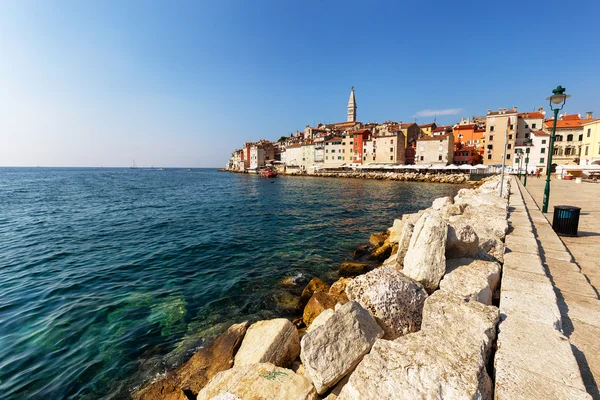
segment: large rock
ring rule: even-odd
[[[396,244],[389,242],[391,241],[386,240],[381,246],[376,248],[372,253],[369,259],[375,261],[382,261],[389,257],[391,255],[393,248]]]
[[[487,305],[491,305],[494,291],[498,288],[500,281],[500,272],[501,268],[499,263],[480,260],[464,259],[455,259],[447,261],[447,270],[449,271],[444,277],[440,283],[440,290],[457,295],[469,301],[474,300]]]
[[[445,249],[448,231],[447,224],[440,216],[437,212],[428,211],[424,213],[416,223],[404,261],[403,273],[409,277],[419,282],[425,287],[428,292],[432,292],[437,289],[440,281],[445,273],[446,267]]]
[[[392,243],[397,244],[399,243],[403,228],[404,224],[404,222],[400,219],[395,219],[393,223],[393,226],[388,230],[389,234],[388,240]]]
[[[321,312],[312,322],[308,328],[306,329],[305,334],[310,332],[315,329],[325,324],[328,319],[332,316],[334,315],[334,309],[330,308],[331,309],[326,309]]]
[[[333,309],[337,303],[343,303],[347,302],[346,296],[342,295],[331,295],[327,293],[323,292],[315,292],[306,306],[303,313],[303,320],[307,327],[309,327],[315,318],[322,312],[327,309]]]
[[[311,279],[303,291],[298,302],[298,309],[304,308],[312,296],[316,292],[328,292],[330,288],[329,285],[320,279],[315,277],[316,278]]]
[[[197,395],[197,400],[230,399],[238,399],[250,400],[254,399],[277,400],[283,399],[296,400],[318,400],[317,392],[308,379],[288,369],[278,367],[269,363],[254,364],[238,366],[226,371],[217,374],[203,390]]]
[[[299,336],[296,328],[289,320],[282,318],[267,320],[257,322],[250,326],[247,331],[244,339],[235,357],[234,365],[238,366],[257,363],[270,363],[280,366],[285,367],[289,365],[295,360],[299,353],[300,349]]]
[[[340,267],[338,271],[339,275],[343,277],[354,277],[365,273],[373,269],[372,265],[363,263],[355,262],[343,262]]]
[[[377,232],[379,233],[374,233],[370,236],[369,243],[374,247],[378,247],[382,245],[388,237],[389,236],[387,232]]]
[[[350,278],[341,278],[332,284],[329,290],[329,294],[336,295],[340,295],[345,293],[345,289],[348,283],[352,281],[352,279]]]
[[[459,297],[438,291],[427,299],[424,310],[422,330],[399,338],[393,341],[378,340],[353,373],[337,398],[341,400],[357,399],[491,399],[492,383],[486,371],[487,356],[495,333],[495,327],[499,318],[498,309],[475,302],[466,302]]]
[[[160,380],[143,389],[132,397],[141,400],[157,400],[161,399],[186,400],[185,391],[196,395],[217,373],[233,367],[234,356],[240,345],[248,327],[248,321],[238,324],[234,324],[209,345],[201,349],[196,353],[184,364],[174,371],[168,374],[166,378]]]
[[[479,238],[474,229],[470,225],[459,222],[448,225],[448,234],[446,244],[446,250],[445,255],[447,259],[471,257],[476,257],[478,252]]]
[[[346,288],[346,293],[350,300],[355,300],[371,312],[384,332],[384,339],[395,339],[399,336],[420,330],[422,310],[427,294],[421,285],[406,276],[396,269],[391,267],[382,267],[354,279]]]
[[[447,196],[447,197],[438,198],[433,201],[432,205],[432,209],[435,210],[440,210],[445,207],[453,204],[454,202],[452,197]]]
[[[318,393],[322,394],[334,385],[347,374],[355,368],[364,355],[368,353],[376,339],[382,336],[383,332],[370,313],[357,302],[352,301],[341,306],[322,326],[306,334],[302,339],[302,348],[300,356],[307,376],[311,379]]]

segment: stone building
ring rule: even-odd
[[[522,172],[526,171],[529,173],[536,172],[538,169],[545,173],[549,152],[550,134],[543,131],[538,130],[529,132],[529,138],[532,142],[527,146],[521,145],[515,147],[515,153],[521,153],[515,155],[512,165],[513,171],[518,171],[519,167],[519,158],[521,159],[520,166]],[[528,163],[527,164],[525,158],[529,158]],[[529,154],[527,154],[527,148],[529,148]]]
[[[372,162],[394,164],[405,164],[405,138],[403,133],[400,130],[382,135],[374,136],[371,139],[364,142],[364,152],[363,163],[368,163]]]
[[[496,112],[492,112],[489,108],[487,113],[486,122],[484,160],[484,165],[502,165],[503,161],[504,147],[506,141],[506,165],[512,165],[514,150],[518,117],[517,106],[512,109],[501,108]]]
[[[591,119],[592,113],[588,112],[589,119],[582,125],[583,129],[582,152],[580,161],[580,165],[596,165],[600,164],[600,119]]]
[[[586,121],[578,114],[567,115],[565,112],[557,121],[556,132],[553,154],[553,162],[552,171],[556,165],[579,165],[581,157],[583,137],[583,125]],[[544,121],[544,130],[550,134],[553,128],[554,118]],[[591,115],[588,115],[591,121]]]
[[[352,86],[352,87],[348,104],[347,117],[347,121],[350,122],[356,122],[357,108],[354,91],[354,86]]]
[[[417,140],[416,147],[415,164],[441,164],[445,165],[453,163],[454,149],[454,138],[452,132],[444,135],[430,136],[423,136]]]

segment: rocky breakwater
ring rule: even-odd
[[[381,172],[341,171],[330,171],[328,172],[317,172],[308,174],[304,172],[294,172],[288,173],[288,175],[297,176],[305,175],[310,176],[343,178],[366,179],[405,181],[429,182],[440,183],[449,183],[460,184],[469,182],[469,174],[458,173],[458,174],[431,173],[411,172],[395,172],[397,171]]]
[[[134,396],[141,399],[336,399],[389,399],[442,398],[491,399],[493,383],[488,370],[495,343],[499,313],[496,302],[503,258],[504,236],[507,230],[507,199],[498,196],[499,177],[484,182],[478,189],[462,189],[455,198],[435,199],[431,208],[397,219],[388,231],[371,235],[369,246],[357,250],[355,256],[362,262],[344,263],[339,270],[341,278],[331,285],[317,278],[312,279],[304,290],[298,304],[303,309],[301,321],[291,322],[283,318],[234,325],[211,345],[203,349],[185,365]]]

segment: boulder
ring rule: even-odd
[[[356,367],[364,355],[368,353],[376,339],[382,336],[383,332],[370,313],[357,302],[352,301],[343,305],[321,326],[306,334],[302,339],[302,348],[300,356],[304,366],[306,375],[310,378],[319,394],[323,394],[325,392]]]
[[[394,244],[386,240],[382,245],[374,250],[369,258],[370,260],[377,261],[382,261],[389,257],[391,255]]]
[[[406,252],[407,252],[414,229],[414,225],[415,223],[414,218],[407,218],[404,222],[403,228],[400,237],[398,244],[398,249],[395,258],[395,262],[389,261],[387,259],[385,264],[389,266],[393,266],[399,269],[403,268]],[[412,216],[416,214],[410,214]]]
[[[438,198],[433,201],[432,205],[432,209],[435,210],[440,210],[446,206],[452,205],[454,202],[452,198],[452,197],[447,196],[447,197]]]
[[[384,332],[384,339],[394,339],[405,334],[418,331],[421,325],[421,316],[427,293],[420,284],[409,278],[393,267],[382,267],[353,279],[346,288],[346,293],[349,299],[356,301],[371,312]]]
[[[299,353],[299,336],[296,327],[288,320],[284,318],[260,321],[253,324],[249,327],[242,343],[235,357],[234,365],[238,366],[256,363],[263,363],[267,362],[280,366],[285,367],[289,365],[295,360]]]
[[[327,283],[316,277],[311,279],[303,291],[298,302],[298,309],[304,308],[312,296],[316,292],[328,292],[330,287]]]
[[[478,252],[479,238],[476,232],[470,225],[460,222],[456,222],[448,225],[448,234],[446,242],[446,248],[445,255],[446,259],[471,257],[476,257]]]
[[[425,213],[420,217],[415,226],[404,261],[403,273],[409,277],[421,283],[428,292],[432,292],[438,288],[439,283],[445,272],[446,266],[445,249],[448,231],[447,224],[440,216],[437,212],[430,211]]]
[[[487,305],[491,305],[494,291],[498,288],[500,281],[500,273],[501,267],[498,263],[480,260],[464,259],[453,259],[447,261],[447,270],[449,271],[444,277],[440,283],[440,290],[457,295],[466,300],[471,301],[477,301]]]
[[[204,387],[198,395],[196,400],[212,400],[216,398],[225,399],[234,399],[238,398],[246,400],[254,399],[277,400],[283,399],[296,400],[318,400],[317,392],[308,379],[288,369],[278,367],[269,363],[258,363],[254,364],[236,366],[215,376],[206,387]]]
[[[334,309],[329,308],[324,310],[315,318],[314,319],[310,325],[306,330],[305,334],[315,329],[320,326],[324,325],[327,320],[332,316],[334,315]]]
[[[346,294],[345,293],[345,289],[348,283],[352,281],[352,279],[350,278],[341,278],[332,284],[329,290],[329,294],[336,295]]]
[[[492,385],[486,370],[487,359],[499,317],[498,309],[475,302],[466,302],[459,297],[437,291],[426,300],[423,315],[422,331],[403,336],[393,341],[377,340],[369,354],[365,356],[340,393],[337,399],[411,399],[416,398],[439,399],[491,399]]]
[[[399,243],[404,223],[401,219],[395,219],[393,223],[393,226],[387,231],[389,231],[389,235],[388,240],[392,243],[396,244]]]
[[[352,262],[343,262],[340,267],[338,271],[339,275],[343,277],[354,277],[365,273],[373,269],[373,266],[364,263]]]
[[[331,295],[324,292],[316,292],[311,298],[305,308],[303,314],[303,320],[307,327],[309,327],[315,318],[322,312],[327,309],[333,309],[337,303],[344,303],[348,301],[345,295]]]
[[[248,321],[239,324],[235,324],[230,327],[210,344],[196,352],[187,362],[164,378],[139,391],[133,398],[141,400],[157,400],[161,399],[186,400],[184,391],[189,392],[195,395],[219,372],[232,368],[234,361],[234,356],[241,344],[248,326]]]
[[[371,252],[371,246],[369,245],[361,245],[363,246],[359,246],[354,252],[353,255],[354,259],[359,259],[367,255]]]
[[[379,233],[374,233],[370,235],[369,243],[374,247],[378,247],[382,245],[388,237],[389,236],[387,232],[377,232]]]

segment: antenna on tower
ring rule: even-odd
[[[434,124],[436,122],[437,118],[437,113],[435,113],[434,116]]]

